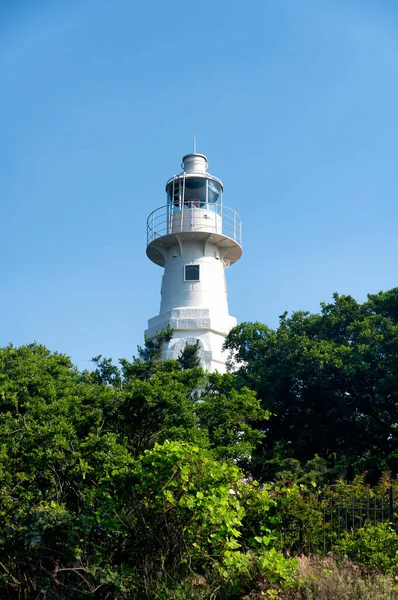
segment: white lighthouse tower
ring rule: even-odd
[[[157,332],[170,325],[175,333],[164,349],[163,359],[171,358],[177,359],[187,343],[194,344],[199,340],[199,354],[203,368],[211,372],[225,372],[225,353],[221,351],[224,340],[231,328],[236,325],[236,319],[228,314],[228,308],[225,269],[237,261],[242,254],[241,241],[241,219],[235,211],[223,205],[223,185],[221,181],[207,172],[207,157],[196,153],[184,155],[182,162],[183,171],[169,179],[166,184],[167,204],[150,213],[147,222],[147,256],[155,263],[164,268],[161,286],[160,314],[149,320],[145,336],[153,339]]]

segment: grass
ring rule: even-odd
[[[337,563],[333,556],[327,556],[323,558],[302,556],[299,560],[300,577],[304,580],[302,591],[296,597],[304,600],[387,600],[398,599],[398,591],[394,590],[394,586],[398,581],[392,576],[375,572],[347,560]]]
[[[245,597],[249,600],[349,600],[398,600],[398,576],[383,574],[347,560],[338,562],[331,554],[325,557],[305,556],[299,557],[299,571],[302,584],[298,589],[279,593],[265,581],[259,583],[257,590]]]

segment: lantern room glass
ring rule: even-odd
[[[166,189],[167,193],[167,198],[168,204],[171,204],[173,212],[186,208],[206,208],[215,211],[217,203],[220,206],[222,197],[222,188],[220,184],[210,179],[198,177],[186,177],[184,178],[177,178],[169,182]]]

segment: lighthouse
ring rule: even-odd
[[[161,284],[161,299],[159,315],[150,319],[145,334],[147,338],[154,338],[158,332],[170,325],[173,330],[173,338],[164,346],[162,359],[177,359],[187,343],[194,344],[199,340],[199,355],[202,367],[210,372],[226,372],[226,355],[222,348],[226,335],[236,324],[236,319],[229,315],[225,271],[242,256],[242,229],[240,215],[223,204],[223,185],[220,179],[208,173],[208,163],[205,155],[194,152],[182,157],[182,172],[170,178],[166,184],[166,204],[153,211],[147,219],[147,255],[150,260],[164,269]]]

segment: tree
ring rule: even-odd
[[[198,401],[195,409],[200,425],[207,433],[209,444],[218,458],[225,460],[232,460],[239,464],[249,472],[251,468],[251,456],[260,442],[265,437],[258,425],[269,419],[269,413],[261,408],[260,402],[255,392],[246,387],[234,388],[234,380],[232,374],[224,374],[214,373],[207,376],[207,383]]]
[[[151,363],[151,362],[160,360],[164,344],[171,340],[173,335],[173,331],[169,323],[167,327],[159,332],[156,332],[156,337],[152,339],[145,337],[145,343],[144,348],[138,346],[139,359],[145,362]]]
[[[188,369],[198,367],[200,367],[201,361],[200,363],[199,350],[200,347],[198,339],[195,344],[188,344],[187,342],[183,350],[182,350],[178,359],[182,369]]]
[[[131,599],[152,598],[157,592],[162,597],[195,597],[198,584],[203,597],[213,597],[233,598],[267,567],[263,550],[253,551],[248,537],[243,537],[246,498],[250,491],[242,488],[242,474],[231,457],[228,463],[216,460],[218,438],[211,433],[216,411],[209,405],[204,416],[197,409],[205,404],[195,390],[204,388],[204,372],[199,368],[182,370],[177,360],[154,364],[152,376],[144,379],[115,366],[107,359],[97,359],[95,371],[79,373],[67,357],[34,344],[18,348],[8,347],[0,350],[0,597],[32,599],[42,596],[56,600],[79,600],[83,597]],[[240,395],[244,415],[226,425],[227,439],[229,429],[252,418],[243,394],[235,393],[236,410],[241,410],[237,401]],[[212,381],[212,395],[226,387],[221,377],[219,383]],[[253,486],[252,494],[261,494],[259,501],[264,508],[269,498]],[[248,395],[254,411],[258,411],[252,391]],[[234,447],[233,455],[239,459],[239,444]],[[244,430],[249,440],[251,431]]]
[[[258,468],[263,470],[263,477],[272,477],[278,463],[287,458],[297,459],[303,464],[317,455],[327,460],[331,476],[345,473],[350,476],[367,468],[375,479],[385,468],[397,472],[398,374],[398,288],[388,292],[370,296],[365,304],[359,304],[349,296],[334,295],[334,303],[322,304],[320,314],[297,312],[290,317],[284,314],[280,317],[279,327],[274,331],[259,323],[243,323],[230,332],[225,345],[231,352],[230,361],[237,363],[238,369],[233,376],[238,390],[243,384],[256,391],[261,399],[262,407],[272,415],[268,423],[261,425],[266,434],[261,453],[257,454]]]
[[[145,342],[144,347],[138,346],[138,357],[134,357],[132,363],[124,359],[118,359],[122,366],[122,373],[125,378],[133,377],[139,377],[142,379],[150,378],[153,373],[156,363],[160,361],[162,354],[164,344],[171,340],[173,336],[173,330],[168,323],[166,328],[156,333],[156,337],[153,339],[145,337]]]

